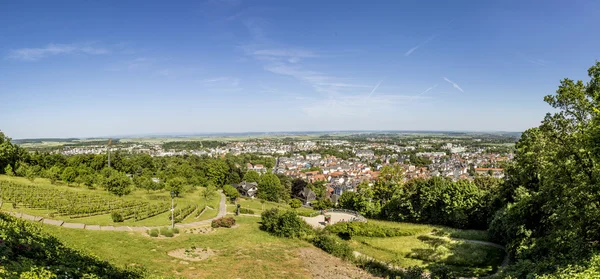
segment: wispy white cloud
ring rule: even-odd
[[[210,78],[201,80],[202,83],[213,83],[227,80],[230,78],[226,77],[218,77],[214,78]]]
[[[267,60],[271,60],[271,61],[279,59],[279,58],[284,59],[288,62],[294,64],[299,62],[305,58],[310,58],[319,57],[313,52],[308,50],[298,49],[288,48],[290,49],[262,49],[250,51],[253,56],[260,59]]]
[[[84,46],[72,44],[48,44],[47,46],[39,48],[27,48],[15,49],[10,51],[7,57],[11,59],[29,61],[35,61],[46,57],[55,55],[78,54],[100,55],[110,53],[107,49],[89,46]]]
[[[453,85],[454,88],[464,93],[463,89],[456,83],[445,77],[443,77],[444,80]]]
[[[211,90],[217,90],[223,92],[238,92],[243,90],[240,84],[241,83],[239,78],[225,77],[215,77],[213,78],[209,78],[200,80],[204,87]]]
[[[437,37],[437,35],[433,35],[429,37],[429,38],[417,45],[405,52],[404,56],[409,56],[415,51],[432,40],[436,37]]]

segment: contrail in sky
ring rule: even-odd
[[[375,92],[382,82],[384,80],[380,80],[382,81],[379,81],[373,89],[368,96],[369,99]]]

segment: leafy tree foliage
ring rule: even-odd
[[[298,199],[294,198],[295,199],[291,199],[289,203],[291,207],[295,209],[301,207],[302,205],[302,201]]]
[[[5,171],[7,166],[12,165],[14,166],[18,158],[19,150],[18,146],[11,143],[11,139],[7,137],[0,130],[0,171]]]
[[[304,180],[300,178],[297,178],[292,181],[291,191],[291,195],[294,197],[296,197],[300,195],[301,192],[302,194],[303,189],[308,186],[308,183]]]
[[[374,193],[370,186],[365,182],[362,183],[357,186],[357,192],[351,192],[347,191],[343,192],[338,201],[340,207],[356,211],[365,216],[378,216],[380,209],[380,203],[373,200],[374,196]]]
[[[246,172],[243,178],[244,181],[249,182],[257,182],[257,184],[260,180],[260,176],[259,173],[253,170],[250,170]]]
[[[565,79],[561,81],[555,95],[548,95],[543,99],[557,111],[552,114],[548,113],[539,127],[530,129],[523,133],[521,139],[516,145],[516,154],[513,165],[507,170],[507,178],[500,192],[500,197],[506,204],[496,215],[490,225],[490,235],[496,241],[506,244],[507,251],[515,263],[507,272],[507,276],[522,278],[535,274],[553,273],[558,267],[574,264],[586,265],[587,259],[598,253],[598,241],[600,237],[600,92],[600,61],[587,71],[591,81],[587,82]],[[592,278],[597,278],[600,274],[597,269]],[[573,273],[568,278],[576,278]]]
[[[166,190],[174,192],[177,197],[183,192],[186,190],[187,182],[184,178],[180,177],[174,177],[176,178],[169,179],[166,184]]]
[[[61,177],[63,181],[69,185],[75,181],[77,177],[77,173],[74,167],[66,167],[63,171]]]
[[[464,180],[454,182],[450,180],[438,177],[434,177],[430,179],[419,179],[411,180],[395,193],[394,197],[382,209],[381,216],[389,220],[445,225],[460,228],[485,228],[492,213],[488,206],[490,201],[493,197],[490,192],[479,189],[475,184]]]
[[[40,226],[27,221],[19,220],[4,213],[0,213],[0,234],[3,238],[0,242],[0,277],[13,279],[20,278],[118,278],[129,279],[145,277],[142,270],[126,269],[121,269],[101,260],[68,247],[54,237],[43,232]]]
[[[232,186],[230,185],[225,185],[223,188],[223,192],[232,202],[236,200],[236,199],[240,197],[240,194],[238,190]]]
[[[210,184],[208,185],[207,186],[205,190],[200,193],[201,197],[205,200],[205,204],[208,204],[208,201],[215,197],[216,195],[216,188],[214,185]]]
[[[284,188],[281,183],[278,177],[274,174],[270,173],[262,174],[259,184],[258,182],[258,193],[257,191],[258,198],[270,201],[278,202],[281,200],[286,200]]]
[[[261,229],[279,237],[298,238],[306,238],[314,233],[311,227],[292,210],[282,211],[276,208],[273,208],[265,211],[261,214]]]
[[[118,196],[128,195],[131,191],[131,179],[124,174],[112,169],[106,169],[105,173],[106,177],[103,177],[101,183],[102,187],[106,189],[109,192]]]
[[[4,169],[4,173],[9,176],[14,176],[15,174],[11,165],[7,165]]]

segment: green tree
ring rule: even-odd
[[[562,80],[555,95],[548,95],[543,99],[554,108],[555,112],[547,114],[539,127],[525,131],[516,145],[516,151],[513,165],[507,169],[507,178],[501,187],[500,198],[507,203],[495,216],[490,225],[490,235],[494,241],[505,243],[509,254],[515,262],[509,274],[515,278],[523,278],[552,272],[556,269],[574,264],[585,264],[597,250],[597,242],[600,236],[600,165],[600,62],[588,69],[589,83],[567,79]]]
[[[289,203],[292,208],[297,209],[295,208],[300,208],[302,205],[302,201],[298,200],[300,199],[293,198],[295,199],[291,199]]]
[[[63,181],[69,185],[75,181],[77,177],[77,173],[74,167],[66,167],[63,171],[61,177]]]
[[[270,173],[265,173],[267,174],[262,175],[259,183],[258,184],[258,192],[257,194],[258,198],[276,202],[278,202],[281,200],[285,200],[285,191],[278,177],[274,174]]]
[[[253,170],[250,170],[245,173],[243,180],[247,182],[257,182],[257,184],[260,180],[260,176],[259,173]]]
[[[60,167],[56,165],[55,165],[48,169],[47,169],[46,173],[46,177],[50,180],[51,184],[55,184],[57,180],[59,180],[62,172]]]
[[[102,181],[102,185],[107,191],[120,197],[121,196],[129,194],[131,191],[131,179],[124,174],[119,172],[115,170],[112,170],[109,176]]]
[[[32,167],[28,167],[25,173],[25,177],[31,182],[34,182],[35,180],[36,175],[35,171]]]
[[[14,165],[17,160],[17,155],[19,152],[18,146],[11,144],[11,139],[7,137],[0,130],[0,170],[5,171],[8,165],[10,164]]]
[[[200,196],[204,199],[205,203],[205,207],[207,205],[209,200],[210,200],[216,196],[216,188],[213,184],[209,184],[200,194]]]
[[[16,174],[13,171],[13,169],[11,165],[7,165],[4,169],[5,174],[9,176],[13,176]]]
[[[185,191],[186,183],[187,183],[186,179],[185,179],[181,177],[177,177],[170,179],[167,181],[165,189],[169,191],[173,191],[178,198],[179,194]]]
[[[223,193],[231,200],[229,201],[235,202],[236,199],[240,197],[240,195],[237,189],[230,185],[224,185],[223,188]]]
[[[144,189],[148,192],[155,189],[154,188],[156,183],[152,181],[151,177],[143,175],[140,176],[136,176],[133,178],[134,186],[140,189]]]

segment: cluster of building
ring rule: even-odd
[[[327,187],[327,194],[333,201],[345,191],[354,191],[359,183],[364,181],[371,182],[377,179],[381,168],[387,165],[399,165],[403,168],[405,179],[437,177],[447,177],[453,180],[472,179],[478,175],[500,178],[504,177],[503,164],[513,159],[512,153],[489,153],[483,147],[476,148],[477,144],[471,145],[466,141],[428,138],[392,143],[386,138],[370,138],[366,141],[328,140],[311,141],[307,140],[289,141],[262,139],[247,141],[230,142],[222,146],[197,150],[165,150],[160,143],[147,144],[135,143],[127,145],[121,144],[117,147],[111,147],[112,152],[119,150],[132,153],[145,153],[154,156],[194,155],[219,157],[229,153],[235,155],[251,153],[277,158],[273,170],[259,164],[247,164],[246,169],[261,173],[271,172],[305,180],[312,183],[322,181]],[[64,154],[99,154],[107,152],[106,146],[88,146],[86,147],[67,147],[59,151]],[[256,185],[252,183],[235,185],[241,193],[251,196],[256,193]],[[332,150],[353,155],[344,159],[333,156],[322,150]],[[303,196],[306,202],[313,196],[308,190]],[[425,160],[418,163],[411,161],[414,156]],[[477,139],[469,139],[474,143],[482,142]]]

